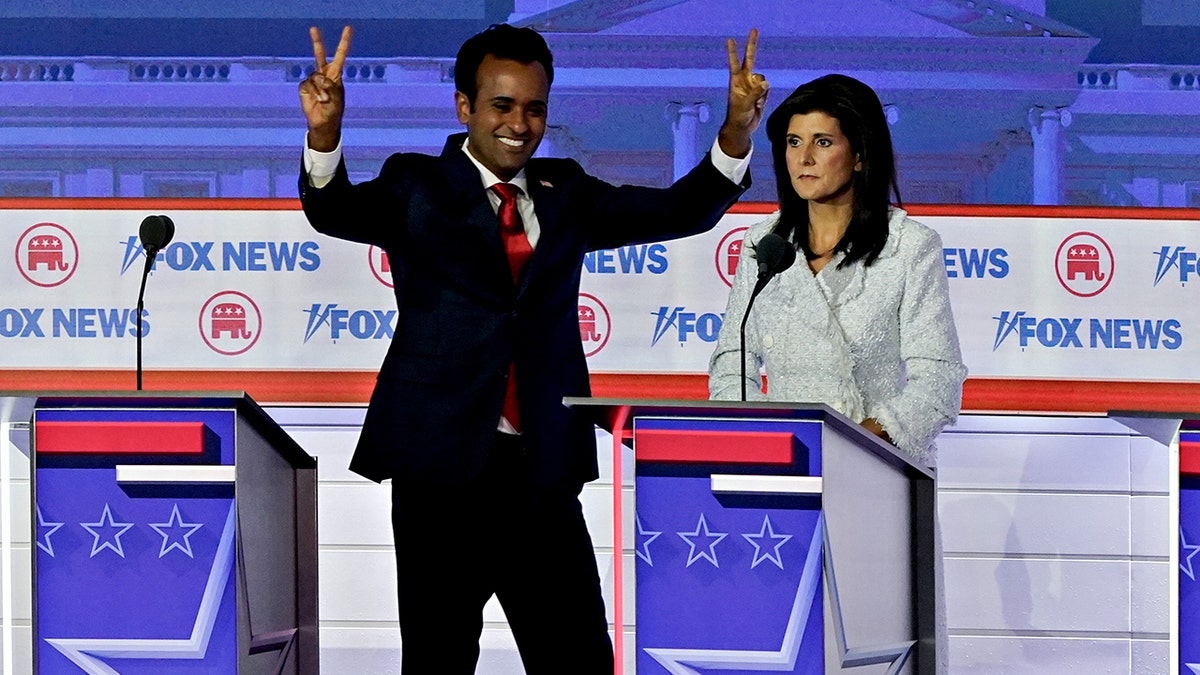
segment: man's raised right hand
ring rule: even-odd
[[[342,74],[352,35],[351,26],[345,26],[342,32],[339,44],[331,61],[327,61],[327,56],[320,31],[315,27],[310,28],[316,67],[313,73],[300,84],[299,91],[302,108],[308,123],[308,144],[311,149],[322,152],[329,152],[335,149],[340,139],[341,123],[345,107]]]

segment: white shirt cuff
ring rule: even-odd
[[[728,178],[735,184],[741,184],[749,167],[749,162],[753,152],[753,145],[745,158],[740,159],[731,157],[722,151],[717,140],[714,140],[710,153],[711,161],[713,165],[720,173]]]
[[[320,189],[327,185],[332,179],[341,160],[342,154],[341,142],[340,137],[336,148],[329,152],[321,152],[311,149],[308,145],[307,133],[306,132],[303,160],[305,170],[308,176],[309,186]]]

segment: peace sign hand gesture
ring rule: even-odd
[[[307,119],[309,132],[308,143],[313,150],[328,152],[336,148],[340,138],[341,121],[344,113],[344,89],[342,81],[342,74],[352,35],[351,26],[345,26],[332,61],[327,61],[326,52],[319,29],[315,27],[310,28],[316,67],[313,73],[299,85],[299,94],[303,111]]]
[[[730,77],[726,117],[718,137],[722,151],[732,157],[745,157],[751,148],[750,138],[761,122],[769,88],[769,84],[762,74],[753,72],[757,47],[758,29],[751,29],[744,54],[739,60],[735,41],[729,38],[726,44],[728,54]]]

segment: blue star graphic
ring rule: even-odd
[[[752,569],[765,560],[769,561],[777,565],[780,569],[784,569],[783,563],[779,550],[782,545],[792,538],[792,535],[776,534],[774,531],[768,515],[764,515],[764,521],[759,534],[746,533],[741,535],[756,548],[751,565]],[[768,550],[768,546],[761,545],[757,540],[770,539],[775,542],[769,546],[774,551]]]
[[[653,567],[653,564],[648,546],[661,535],[661,531],[649,531],[644,528],[639,516],[635,514],[635,518],[639,543],[635,549],[636,555]]]
[[[916,641],[905,641],[891,644],[850,647],[846,644],[840,597],[832,562],[832,551],[822,514],[818,520],[808,547],[800,581],[778,651],[723,649],[642,648],[672,675],[700,675],[700,669],[709,670],[768,672],[792,671],[796,665],[810,610],[822,585],[822,571],[830,605],[836,649],[834,653],[842,670],[886,663],[886,675],[897,675],[911,656]]]
[[[173,549],[178,549],[190,558],[194,558],[190,543],[189,537],[204,525],[197,523],[184,523],[179,512],[178,505],[174,504],[170,518],[167,523],[149,524],[150,527],[163,536],[163,540],[159,555],[160,559]]]
[[[696,530],[690,533],[684,532],[677,532],[678,536],[688,543],[690,548],[686,567],[690,567],[693,563],[702,558],[711,562],[715,567],[719,567],[715,552],[715,546],[726,537],[728,533],[710,532],[704,514],[701,512]],[[699,537],[712,540],[697,554],[697,544],[690,538]]]
[[[1179,538],[1181,549],[1181,558],[1180,569],[1190,580],[1195,581],[1192,559],[1200,550],[1200,545],[1188,545],[1182,526],[1180,527],[1179,534]]]
[[[117,675],[117,671],[106,663],[104,659],[172,659],[201,661],[205,658],[229,577],[233,573],[235,557],[236,508],[231,504],[205,588],[196,612],[196,617],[190,635],[182,638],[45,638],[46,643],[56,649],[88,675]]]
[[[1187,668],[1191,670],[1194,675],[1200,675],[1200,664],[1192,663],[1184,664]]]
[[[65,524],[61,522],[47,522],[44,518],[39,505],[37,509],[38,534],[36,543],[38,547],[52,557],[55,557],[52,544],[49,537]]]
[[[93,557],[106,548],[110,549],[123,558],[125,557],[120,538],[128,530],[133,527],[134,523],[115,523],[108,504],[106,502],[99,522],[93,523],[80,523],[81,526],[94,536],[93,546],[89,557]],[[110,535],[106,536],[93,528],[101,528],[106,531],[116,530]],[[106,541],[101,542],[102,536]]]
[[[700,669],[748,672],[792,672],[797,663],[811,608],[822,584],[821,570],[823,535],[823,517],[816,525],[806,553],[802,574],[778,650],[649,648],[643,649],[672,675],[700,675]]]

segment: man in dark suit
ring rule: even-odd
[[[499,597],[528,673],[612,673],[613,659],[595,559],[577,497],[584,483],[598,477],[593,425],[561,402],[565,396],[589,396],[589,382],[577,316],[582,260],[587,251],[685,236],[709,230],[746,187],[750,137],[761,119],[768,83],[752,71],[757,35],[752,32],[742,60],[729,40],[730,87],[727,116],[709,158],[669,188],[615,187],[586,174],[574,160],[531,158],[545,130],[553,64],[546,43],[534,30],[496,25],[466,41],[457,56],[455,108],[468,133],[451,136],[439,157],[403,152],[387,159],[377,179],[351,186],[341,157],[340,130],[344,108],[341,72],[349,48],[350,28],[345,29],[334,57],[328,63],[319,32],[311,30],[318,70],[299,87],[309,129],[299,192],[310,224],[325,234],[382,247],[389,256],[399,311],[393,339],[376,382],[351,469],[375,481],[391,478],[404,673],[474,673],[484,605],[493,594]]]

